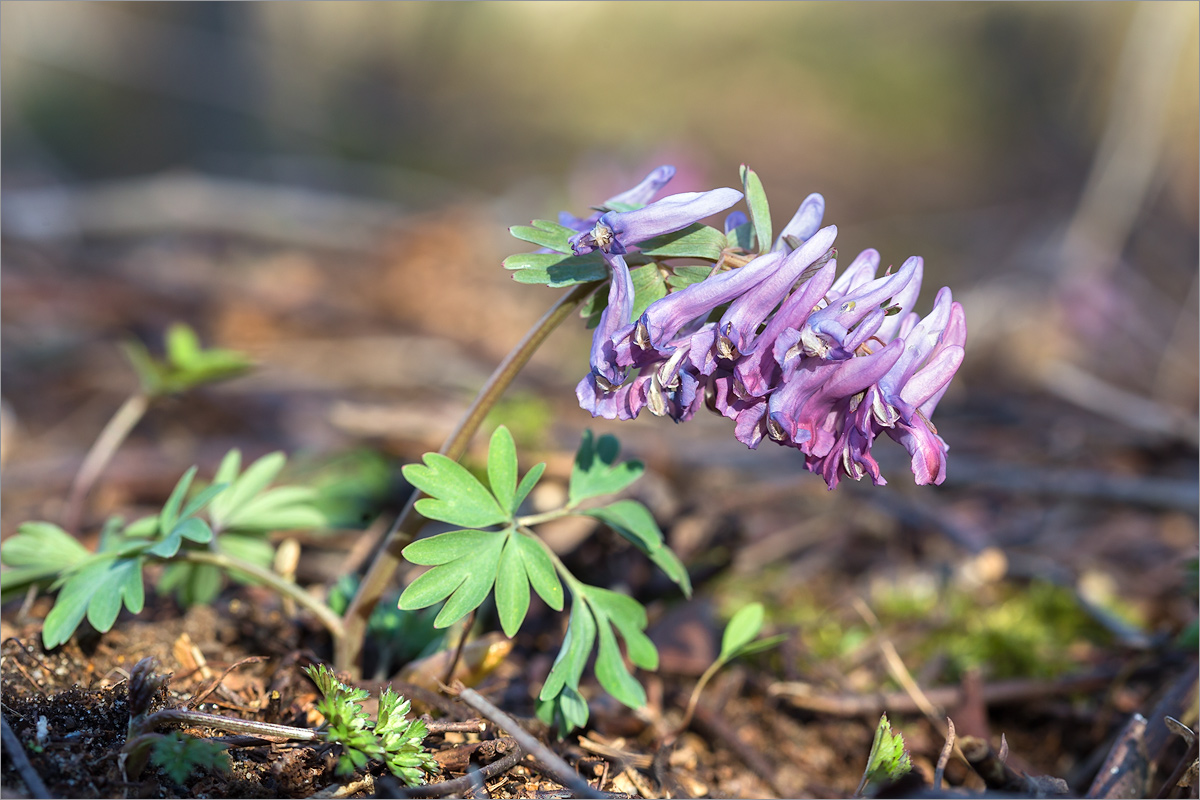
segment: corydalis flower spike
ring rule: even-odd
[[[884,430],[909,451],[916,483],[939,483],[945,478],[947,447],[929,418],[963,360],[966,331],[963,309],[944,289],[925,318],[911,312],[922,285],[923,261],[915,256],[878,279],[879,253],[865,249],[839,277],[832,249],[836,228],[819,228],[825,207],[821,195],[809,195],[766,255],[726,260],[704,279],[673,291],[649,305],[638,320],[629,323],[632,289],[622,252],[650,238],[683,228],[741,196],[734,189],[671,196],[639,210],[606,212],[572,241],[576,253],[601,249],[614,270],[609,299],[613,313],[603,317],[592,348],[592,369],[576,389],[582,406],[598,416],[631,420],[644,408],[678,422],[690,419],[702,404],[735,421],[735,437],[753,450],[767,437],[802,452],[806,469],[820,475],[831,489],[844,477],[886,483],[870,450]],[[733,243],[733,230],[747,224],[744,212],[732,212],[725,220],[726,243]],[[723,304],[730,304],[718,321],[708,321]],[[659,269],[673,269],[658,255]]]

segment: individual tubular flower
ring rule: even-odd
[[[653,170],[636,186],[610,198],[601,205],[606,208],[629,206],[640,206],[651,202],[656,194],[675,176],[676,168],[670,165],[662,165]],[[579,218],[565,211],[559,213],[559,223],[565,227],[581,232],[591,231],[604,212],[598,211],[586,218]]]
[[[694,192],[671,195],[638,209],[629,211],[609,211],[600,216],[591,229],[573,236],[569,241],[575,254],[580,255],[599,250],[609,253],[622,254],[638,243],[654,237],[678,231],[698,221],[728,208],[742,198],[742,192],[729,188],[720,188],[704,192]]]
[[[794,215],[778,236],[772,248],[773,251],[789,252],[804,243],[818,231],[824,214],[825,206],[825,200],[821,194],[812,193],[803,201]]]

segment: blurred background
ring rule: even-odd
[[[4,534],[27,518],[55,519],[86,447],[136,382],[117,345],[132,337],[156,350],[170,322],[187,322],[207,344],[247,351],[260,365],[251,375],[152,409],[97,490],[90,519],[158,498],[191,462],[213,467],[228,447],[323,454],[363,450],[403,461],[437,445],[495,364],[559,292],[512,283],[500,260],[527,247],[507,236],[506,226],[587,209],[665,162],[679,167],[670,192],[737,184],[740,162],[761,174],[779,227],[808,192],[822,191],[845,257],[874,246],[893,265],[916,253],[925,257],[924,313],[943,284],[967,307],[968,359],[934,420],[952,448],[945,487],[913,492],[902,449],[880,452],[890,489],[829,493],[782,447],[746,452],[720,418],[676,427],[654,417],[619,426],[597,425],[574,405],[571,389],[585,370],[589,334],[570,322],[535,360],[504,411],[532,451],[568,460],[584,426],[613,431],[662,478],[656,512],[679,548],[695,556],[718,537],[704,520],[736,518],[743,573],[806,551],[780,586],[811,580],[832,563],[845,581],[875,570],[861,546],[885,540],[886,572],[907,559],[964,564],[984,552],[1005,554],[999,574],[1050,576],[1081,596],[1119,606],[1135,632],[1177,632],[1196,612],[1181,560],[1196,554],[1198,346],[1198,5],[1194,3],[89,3],[2,4]],[[795,531],[795,516],[820,513],[821,536]],[[869,498],[883,516],[866,518],[843,498]],[[383,470],[378,501],[385,508],[394,470]]]

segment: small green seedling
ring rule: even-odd
[[[177,323],[169,327],[165,337],[165,358],[157,359],[138,341],[125,342],[124,350],[138,377],[144,393],[152,397],[157,397],[187,391],[198,386],[239,376],[249,370],[254,364],[243,354],[235,350],[202,347],[194,330],[185,324]]]
[[[411,703],[386,687],[380,696],[377,720],[372,720],[360,703],[370,698],[369,692],[360,688],[352,688],[339,681],[330,669],[323,665],[305,667],[305,671],[323,694],[316,707],[326,717],[325,740],[341,746],[341,753],[336,770],[339,775],[345,776],[367,767],[371,759],[383,762],[392,774],[412,787],[425,783],[425,775],[439,771],[439,765],[422,744],[427,734],[426,725],[419,719],[407,719]]]
[[[893,734],[887,716],[883,714],[876,729],[866,768],[855,795],[860,798],[868,784],[892,782],[909,773],[912,768],[911,759],[905,747],[902,735],[898,733]]]
[[[702,691],[714,675],[724,666],[736,658],[766,650],[776,646],[786,639],[786,635],[778,635],[756,640],[764,622],[765,611],[762,603],[752,603],[745,606],[733,615],[723,634],[721,650],[717,658],[703,673],[692,693],[682,721],[678,729],[683,732],[690,723]]]

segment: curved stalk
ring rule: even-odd
[[[86,455],[73,482],[63,519],[63,528],[70,532],[77,532],[83,513],[83,505],[87,495],[118,449],[147,411],[151,397],[143,392],[137,392],[126,399],[114,415],[110,418]]]
[[[222,569],[240,572],[245,574],[275,591],[285,598],[289,598],[314,615],[336,640],[342,634],[343,626],[342,618],[335,613],[321,600],[314,597],[294,582],[286,579],[270,570],[217,551],[205,550],[180,550],[173,560],[216,566]]]
[[[401,550],[413,541],[425,521],[414,509],[416,501],[423,495],[415,491],[393,525],[365,575],[354,598],[341,620],[341,630],[335,634],[335,669],[357,676],[359,672],[359,659],[369,617],[402,560]],[[479,426],[509,385],[550,333],[576,309],[602,282],[576,285],[558,301],[534,326],[497,367],[440,450],[441,454],[456,460],[461,457]]]

